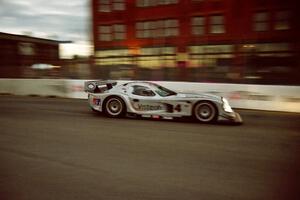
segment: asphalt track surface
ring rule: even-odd
[[[300,114],[295,114],[239,110],[245,122],[242,126],[233,126],[226,124],[201,124],[184,121],[143,120],[129,119],[112,119],[99,115],[93,114],[84,100],[61,99],[33,97],[5,96],[0,96],[0,200],[24,199],[33,200],[49,199],[58,200],[78,199],[83,200],[93,199],[98,200],[142,200],[146,199],[177,200],[214,200],[237,199],[253,200],[264,199],[299,199],[299,181],[300,167],[299,163],[300,149]]]

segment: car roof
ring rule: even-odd
[[[129,86],[136,85],[147,86],[152,87],[153,86],[157,86],[157,84],[152,82],[142,81],[136,81],[132,82],[124,83],[123,86]]]

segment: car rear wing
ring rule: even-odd
[[[117,82],[115,81],[86,81],[84,84],[84,90],[85,92],[94,93],[103,93],[105,91],[109,90],[113,88],[113,86],[117,85]]]

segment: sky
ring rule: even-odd
[[[72,44],[61,45],[61,56],[65,58],[71,57],[73,55],[90,55],[92,50],[91,45],[91,40],[90,33],[91,35],[90,4],[90,0],[12,0],[0,0],[0,32],[3,32],[15,34],[25,34],[37,37],[59,40],[73,41]]]

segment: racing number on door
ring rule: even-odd
[[[178,112],[182,111],[181,110],[181,105],[179,104],[175,106],[174,110]]]

